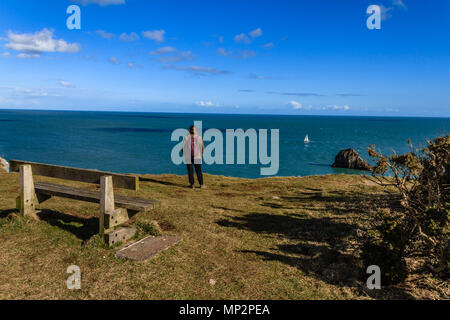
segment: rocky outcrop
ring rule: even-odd
[[[369,170],[372,168],[371,167],[366,161],[362,159],[358,153],[353,149],[349,148],[349,149],[342,150],[336,155],[334,163],[333,162],[332,167],[339,168],[344,168],[362,170]]]
[[[0,171],[10,172],[9,171],[9,162],[4,159],[0,157]]]

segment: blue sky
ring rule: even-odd
[[[450,116],[450,1],[442,0],[419,1],[405,0],[262,1],[258,0],[161,1],[123,0],[2,0],[0,4],[0,108],[180,112],[255,113],[326,115]],[[370,30],[366,27],[367,7],[373,3],[382,7],[381,30]],[[74,4],[81,8],[81,30],[70,30],[66,27],[67,7]]]

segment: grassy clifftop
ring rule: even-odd
[[[58,198],[45,202],[38,222],[19,217],[14,210],[16,197],[19,191],[19,176],[0,172],[0,278],[0,298],[61,299],[331,299],[449,298],[449,289],[430,276],[420,279],[420,287],[409,282],[403,285],[375,291],[365,290],[364,269],[359,259],[358,245],[364,237],[366,224],[374,209],[385,205],[389,196],[381,189],[358,176],[342,175],[313,176],[302,178],[268,178],[255,180],[206,175],[205,179],[208,189],[187,189],[186,177],[173,175],[146,175],[138,192],[116,190],[120,193],[158,200],[160,204],[156,210],[133,217],[134,222],[157,222],[165,234],[180,235],[183,241],[147,262],[137,263],[115,259],[115,250],[102,246],[96,238],[98,205]],[[82,271],[82,290],[72,292],[66,288],[67,266],[77,264]],[[56,179],[36,178],[43,181],[51,181]]]

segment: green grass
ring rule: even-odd
[[[33,299],[362,299],[449,298],[449,288],[430,276],[420,277],[419,286],[413,272],[408,282],[400,286],[385,288],[376,292],[365,289],[364,268],[359,258],[359,246],[366,231],[366,223],[373,215],[375,209],[386,205],[386,193],[360,176],[338,175],[257,179],[253,180],[206,175],[205,179],[208,189],[188,189],[186,177],[173,175],[147,175],[139,191],[116,190],[116,193],[158,200],[159,206],[151,212],[137,214],[131,221],[138,229],[137,238],[160,233],[181,236],[181,242],[150,260],[138,263],[114,258],[117,248],[107,248],[98,235],[98,205],[55,197],[43,203],[40,222],[18,216],[15,210],[15,199],[19,192],[19,178],[17,174],[0,173],[0,299]],[[73,264],[78,265],[82,273],[82,290],[72,291],[66,289],[67,267]],[[59,181],[66,184],[91,188],[97,186]],[[36,180],[58,181],[37,176]],[[212,287],[209,279],[214,279],[217,283]]]
[[[157,228],[155,224],[139,221],[138,220],[135,224],[137,228],[136,237],[139,238],[149,235],[156,236],[160,235],[160,231]]]

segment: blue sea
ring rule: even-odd
[[[171,160],[171,150],[178,143],[171,140],[172,131],[178,128],[188,128],[195,121],[203,121],[203,131],[209,128],[228,129],[279,129],[279,167],[278,176],[301,176],[340,173],[359,174],[359,170],[335,169],[330,166],[339,150],[352,147],[368,160],[367,147],[373,143],[385,154],[408,152],[409,148],[407,142],[410,138],[416,148],[426,146],[426,140],[448,133],[450,126],[450,118],[419,118],[383,117],[255,115],[149,113],[6,110],[0,110],[0,156],[8,160],[14,159],[125,173],[174,174],[186,174],[185,165],[174,165]],[[204,165],[204,172],[213,174],[238,177],[259,178],[261,165],[238,164],[230,165]],[[310,144],[304,144],[305,134],[309,134]]]

